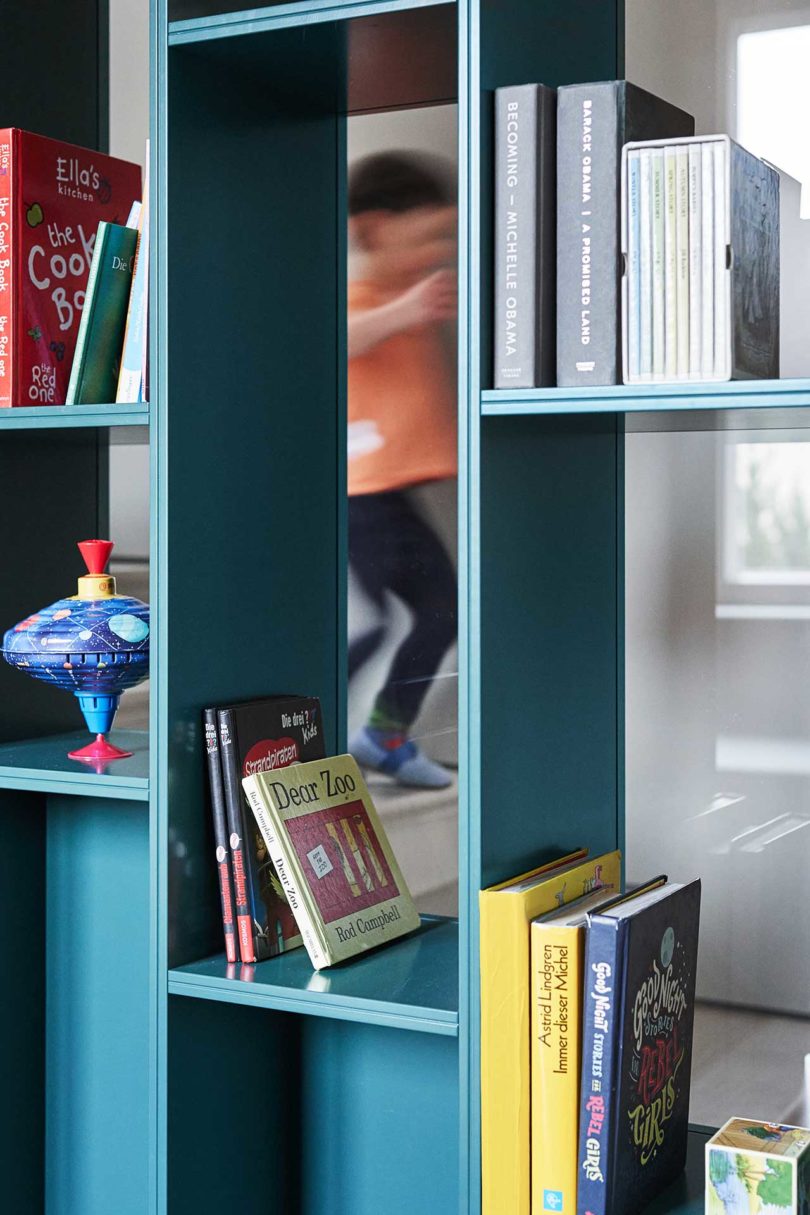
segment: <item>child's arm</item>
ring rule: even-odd
[[[350,312],[348,320],[348,358],[356,357],[365,353],[395,334],[426,324],[451,319],[456,313],[456,277],[451,271],[439,271],[429,276],[393,300],[376,308]]]

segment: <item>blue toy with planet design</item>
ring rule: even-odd
[[[75,694],[95,742],[69,754],[69,758],[93,762],[124,758],[132,754],[109,743],[104,736],[110,731],[122,692],[147,679],[149,671],[149,606],[136,598],[117,595],[115,578],[105,571],[114,544],[107,540],[87,540],[78,543],[89,572],[79,577],[77,595],[59,600],[23,620],[5,633],[3,640],[3,657],[8,664],[38,679]]]

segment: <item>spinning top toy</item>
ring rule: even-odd
[[[149,669],[149,607],[138,599],[117,595],[114,577],[104,572],[114,543],[106,540],[87,540],[78,544],[89,573],[79,577],[77,596],[64,598],[26,618],[5,633],[3,640],[4,661],[33,677],[74,693],[95,741],[69,754],[69,758],[90,761],[120,759],[132,754],[109,743],[104,736],[110,731],[122,692],[146,679]]]

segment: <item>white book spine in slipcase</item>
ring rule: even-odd
[[[714,302],[715,264],[714,156],[712,143],[705,142],[700,145],[701,159],[702,226],[701,253],[702,318],[700,378],[704,380],[712,379],[714,375],[714,332],[715,310]]]
[[[700,379],[702,364],[701,344],[702,340],[702,204],[701,149],[699,144],[690,144],[688,148],[688,196],[689,218],[688,246],[689,285],[689,379]]]

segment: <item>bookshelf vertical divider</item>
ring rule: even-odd
[[[279,1209],[310,1215],[473,1215],[480,1210],[477,891],[578,837],[597,849],[614,845],[619,833],[618,574],[621,440],[616,418],[481,418],[481,391],[489,382],[491,104],[493,88],[522,79],[560,82],[616,76],[620,55],[616,6],[573,0],[563,22],[549,0],[427,5],[421,0],[312,0],[168,23],[165,0],[153,0],[153,205],[157,237],[153,267],[153,604],[157,621],[152,762],[156,989],[154,1190],[159,1215],[215,1208],[219,1199],[251,1215],[273,1197]],[[345,132],[351,21],[411,21],[442,6],[456,26],[459,106],[460,754],[459,923],[427,927],[424,939],[318,980],[294,958],[242,982],[215,956],[221,950],[207,838],[199,716],[202,705],[277,687],[319,692],[338,747],[345,680]],[[553,657],[531,642],[533,628],[557,630]],[[588,734],[593,763],[581,764],[582,733]],[[539,756],[540,767],[514,761],[520,754]],[[592,32],[585,45],[575,32],[585,22]]]

